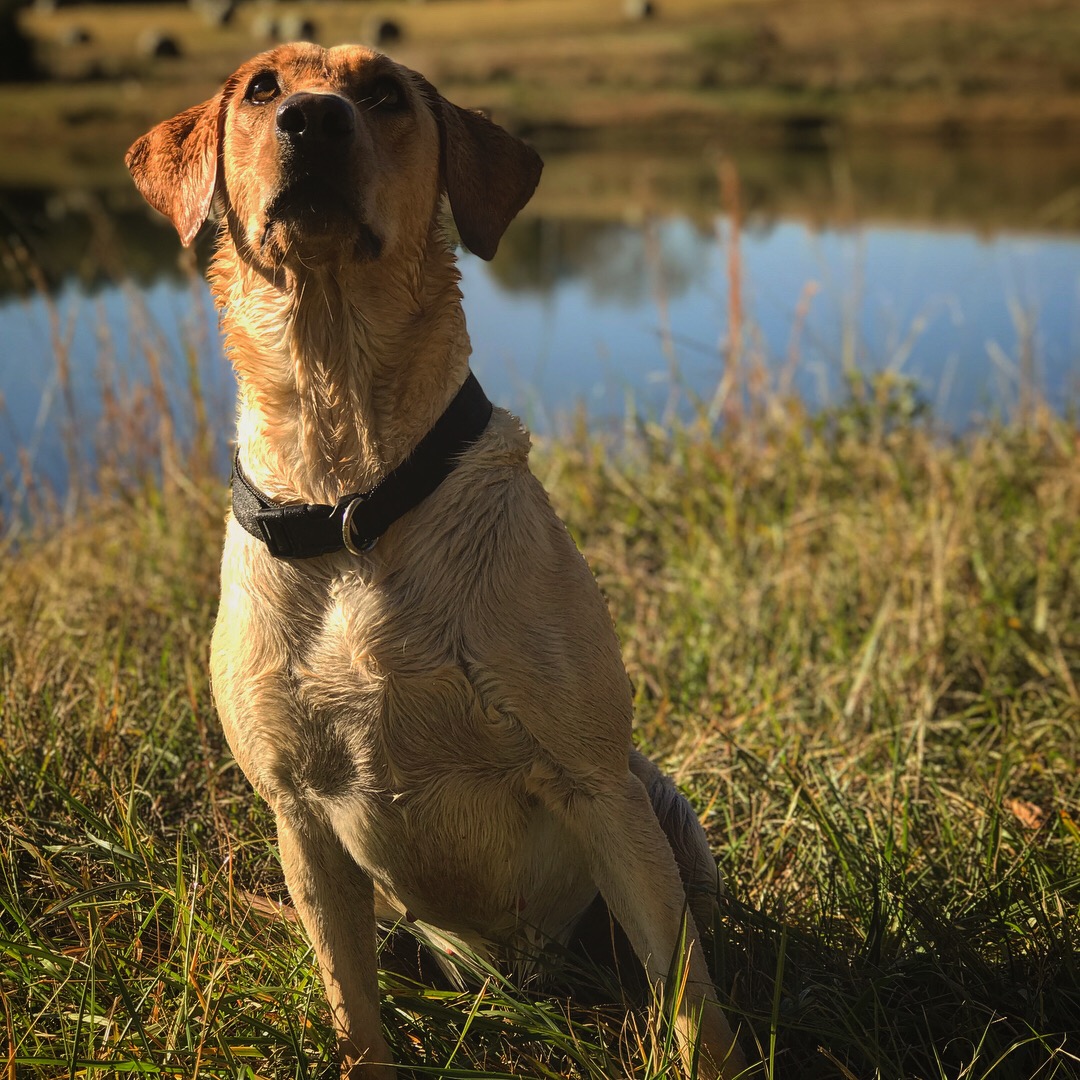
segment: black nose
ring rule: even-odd
[[[297,145],[310,146],[338,143],[351,137],[355,129],[355,117],[352,105],[336,94],[300,92],[291,95],[279,105],[276,115],[276,124],[280,136]]]

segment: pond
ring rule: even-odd
[[[474,351],[473,366],[491,397],[521,414],[536,431],[551,432],[578,410],[594,425],[615,425],[630,412],[659,419],[712,402],[726,370],[745,383],[748,373],[816,409],[843,400],[847,373],[889,370],[911,380],[945,429],[959,431],[988,417],[1009,415],[1023,393],[1036,391],[1059,411],[1077,403],[1080,386],[1080,231],[1059,213],[1080,190],[1080,169],[1074,159],[1029,152],[1010,177],[997,158],[953,160],[917,147],[905,181],[881,150],[871,159],[788,147],[718,160],[710,148],[638,152],[573,148],[550,154],[541,193],[508,234],[493,264],[462,254],[463,289]],[[225,461],[234,389],[217,341],[212,306],[195,260],[183,260],[174,234],[147,213],[124,184],[94,192],[1,191],[0,368],[0,462],[14,488],[33,475],[63,490],[70,469],[112,450],[140,424],[152,431],[155,411],[167,407],[179,429],[189,420],[193,378]],[[950,169],[973,194],[967,201],[939,180]]]

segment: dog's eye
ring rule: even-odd
[[[381,78],[375,81],[365,99],[364,104],[373,109],[379,109],[389,111],[400,110],[406,103],[405,91],[396,80],[389,78]]]
[[[276,76],[269,72],[264,72],[255,76],[249,85],[246,96],[249,101],[258,104],[265,104],[275,99],[280,93],[280,88]]]

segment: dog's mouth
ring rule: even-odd
[[[303,175],[285,183],[267,205],[263,218],[263,230],[259,240],[260,249],[278,263],[292,250],[306,260],[348,244],[350,255],[367,260],[377,258],[382,248],[382,241],[365,221],[355,193],[321,176]]]
[[[278,221],[297,226],[299,230],[308,233],[317,233],[334,228],[339,229],[348,218],[355,216],[356,210],[351,196],[335,184],[313,175],[305,175],[285,183],[274,196],[266,208],[265,216],[268,226]]]

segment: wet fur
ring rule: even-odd
[[[631,746],[632,701],[611,620],[591,574],[528,466],[529,438],[516,419],[497,408],[487,429],[436,493],[392,526],[371,553],[279,561],[231,519],[227,526],[211,666],[215,702],[237,762],[276,814],[284,871],[295,906],[313,942],[341,1043],[344,1075],[385,1080],[395,1073],[381,1029],[375,963],[375,917],[410,917],[440,941],[519,955],[550,940],[565,942],[599,893],[623,928],[652,981],[662,981],[673,958],[686,908],[685,877],[698,920],[710,917],[716,869],[697,818],[669,780]],[[215,98],[156,127],[133,146],[127,160],[140,189],[189,243],[216,202],[221,222],[210,278],[239,387],[238,446],[242,465],[255,484],[280,501],[334,502],[343,492],[368,489],[409,454],[467,376],[469,349],[453,254],[438,219],[444,192],[464,241],[486,259],[535,186],[541,165],[533,151],[483,118],[450,105],[419,75],[363,48],[292,45],[258,56],[233,75]],[[348,145],[334,146],[349,186],[307,212],[288,187],[295,179],[271,110],[251,99],[252,78],[268,71],[279,80],[281,96],[300,90],[339,95],[354,110],[357,131]],[[700,1029],[702,1076],[735,1076],[743,1061],[717,1004],[691,916],[687,922],[689,982],[676,1023],[687,1062]],[[404,110],[371,103],[388,85],[401,89]]]

